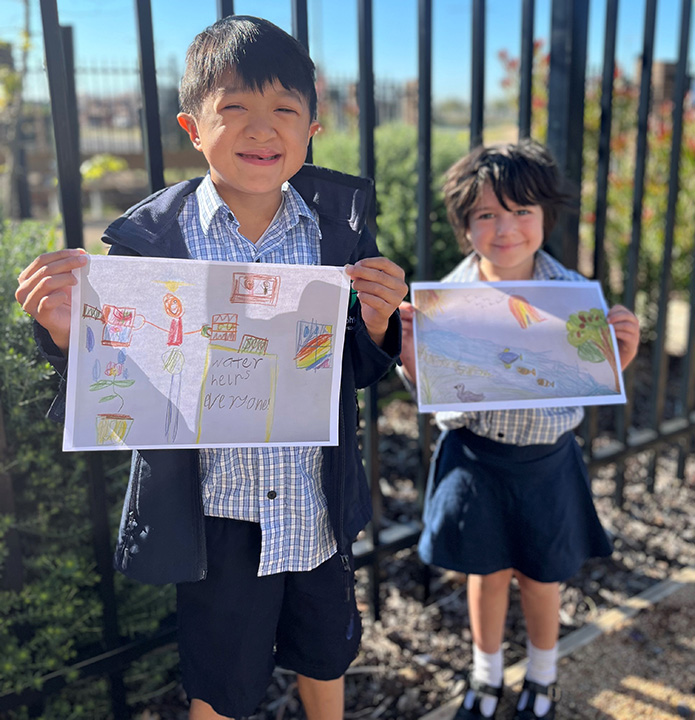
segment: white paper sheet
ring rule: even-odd
[[[614,330],[605,320],[607,308],[599,282],[541,281],[491,283],[412,283],[411,294],[416,311],[414,326],[416,357],[418,407],[421,412],[445,411],[468,411],[625,403],[625,392]]]
[[[103,256],[91,256],[88,265],[78,272],[78,284],[73,290],[64,450],[106,450],[133,448],[337,445],[339,389],[350,283],[343,268],[278,264],[256,264]]]

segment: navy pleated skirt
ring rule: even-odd
[[[518,446],[501,443],[476,435],[465,428],[442,432],[432,460],[425,503],[424,528],[419,545],[419,553],[424,562],[464,573],[485,575],[510,567],[539,582],[563,581],[573,576],[589,557],[610,556],[612,547],[598,518],[593,502],[587,470],[573,432],[566,433],[553,445]]]

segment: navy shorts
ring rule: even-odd
[[[556,582],[571,578],[588,558],[611,555],[612,548],[594,507],[587,470],[574,434],[567,431],[555,444],[520,446],[505,444],[478,436],[464,428],[443,432],[432,460],[423,514],[424,526],[419,545],[420,557],[427,563],[469,574],[484,575],[512,567],[537,582]]]
[[[350,553],[350,571],[346,571],[338,553],[312,571],[283,573],[257,577],[261,543],[260,526],[256,523],[211,517],[205,519],[208,564],[208,574],[203,581],[177,585],[178,628],[180,663],[184,688],[189,699],[198,698],[210,704],[217,713],[237,719],[252,714],[262,700],[276,664],[310,678],[329,680],[341,677],[357,654],[361,633],[361,624],[355,601],[353,561]]]

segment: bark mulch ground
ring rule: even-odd
[[[358,570],[358,595],[363,601],[364,634],[361,651],[346,678],[346,719],[416,720],[459,699],[471,659],[464,576],[432,570],[430,596],[423,600],[421,583],[423,568],[414,550],[405,550],[386,560],[381,567],[381,619],[375,623],[367,614],[368,571]],[[675,447],[661,452],[657,461],[654,493],[648,492],[650,457],[648,453],[629,461],[626,471],[625,503],[622,508],[614,506],[614,468],[601,469],[593,481],[596,503],[602,522],[613,538],[615,550],[611,558],[589,561],[576,576],[562,586],[561,639],[684,568],[695,566],[695,458],[688,459],[685,481],[676,478],[677,454]],[[629,720],[695,716],[695,677],[692,652],[695,623],[695,603],[682,605],[677,596],[656,606],[660,612],[644,611],[621,631],[601,637],[562,661],[560,681],[565,690],[565,700],[559,708],[558,720],[606,718]],[[415,474],[416,420],[410,403],[393,402],[381,417],[381,453],[385,470],[381,480],[386,516],[396,521],[413,519],[415,494],[411,479]],[[291,675],[278,672],[268,694],[269,700],[253,720],[300,720],[303,716]],[[525,631],[517,590],[513,588],[505,640],[505,666],[513,665],[525,658]],[[674,660],[685,663],[676,679]],[[621,650],[616,659],[609,649],[615,646]],[[512,717],[510,711],[497,717]]]
[[[346,679],[346,720],[420,720],[433,712],[432,720],[449,720],[460,697],[471,658],[464,576],[433,569],[428,598],[422,596],[423,567],[413,548],[386,559],[381,565],[381,620],[374,622],[368,612],[369,587],[367,570],[357,571],[357,594],[361,603],[364,627],[362,648]],[[562,586],[561,640],[684,568],[695,568],[695,456],[688,457],[684,481],[677,478],[677,449],[665,447],[656,461],[654,492],[649,492],[650,456],[648,452],[627,461],[624,505],[617,508],[614,503],[614,467],[602,468],[592,481],[600,519],[613,538],[615,551],[609,559],[588,561],[579,574]],[[693,633],[695,626],[695,593],[692,589],[665,600],[562,660],[560,682],[566,697],[558,708],[558,720],[625,719],[695,717],[695,679]],[[417,518],[416,493],[412,482],[418,470],[416,413],[411,402],[393,401],[386,407],[380,419],[381,484],[387,523]],[[303,720],[293,675],[278,669],[262,706],[249,720]],[[513,666],[525,657],[525,632],[517,590],[513,588],[504,645],[505,666]],[[152,703],[139,720],[179,720],[186,717],[179,692],[170,694],[161,704]],[[497,713],[499,718],[511,718],[511,711]],[[509,706],[514,693],[507,693]]]

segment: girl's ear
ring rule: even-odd
[[[177,119],[180,125],[187,133],[195,149],[202,152],[202,146],[198,130],[196,121],[193,115],[181,112],[177,115]]]

